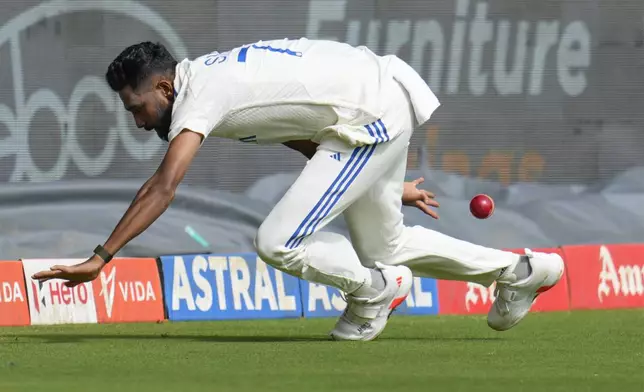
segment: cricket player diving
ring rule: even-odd
[[[62,279],[70,286],[93,280],[121,248],[149,227],[170,206],[177,188],[198,151],[209,136],[227,138],[260,145],[280,143],[303,153],[309,160],[299,176],[259,227],[255,240],[256,252],[265,262],[286,273],[308,281],[335,287],[346,294],[347,306],[329,335],[336,340],[373,340],[382,333],[393,310],[404,301],[411,289],[413,276],[474,282],[488,287],[496,281],[496,299],[488,312],[487,324],[497,331],[509,330],[525,317],[536,297],[556,284],[563,274],[563,260],[559,255],[527,251],[525,256],[468,243],[420,226],[410,227],[403,225],[402,204],[415,205],[435,218],[433,195],[416,187],[421,180],[405,184],[408,147],[414,128],[427,122],[441,103],[415,70],[394,55],[378,56],[368,49],[331,41],[302,39],[262,41],[177,62],[163,45],[146,42],[127,47],[108,67],[105,79],[134,118],[138,127],[154,131],[170,144],[158,169],[142,187],[106,242],[97,246],[89,260],[73,266],[55,266],[32,277],[39,280]],[[321,230],[342,213],[348,226],[350,238]]]

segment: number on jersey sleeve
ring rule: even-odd
[[[276,48],[269,46],[262,46],[255,44],[247,47],[243,47],[240,51],[238,55],[238,62],[246,62],[249,50],[250,49],[265,50],[271,52],[283,54],[298,57],[302,57],[302,52],[298,52],[287,49]]]

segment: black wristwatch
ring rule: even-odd
[[[112,260],[113,256],[106,250],[101,245],[97,245],[97,246],[94,250],[94,254],[100,257],[106,264],[110,262]]]

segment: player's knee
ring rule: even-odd
[[[268,264],[274,264],[274,250],[270,242],[264,236],[261,231],[258,231],[254,240],[254,244],[258,255],[262,260]]]
[[[255,238],[255,246],[257,253],[262,260],[268,264],[280,269],[288,269],[288,267],[299,250],[290,249],[285,246],[285,241],[282,240],[275,229],[263,224],[259,229]]]

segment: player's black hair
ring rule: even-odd
[[[123,50],[112,62],[109,66],[105,76],[107,82],[112,90],[117,92],[128,86],[135,90],[148,76],[158,73],[165,74],[169,76],[173,75],[177,62],[167,49],[161,43],[153,43],[148,41],[132,45]]]

